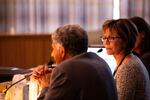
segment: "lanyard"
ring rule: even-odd
[[[118,69],[126,57],[126,56],[130,54],[132,52],[129,52],[125,54],[123,58],[122,58],[120,62],[116,68],[113,74],[114,77]]]

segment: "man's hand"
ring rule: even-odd
[[[46,65],[40,65],[38,66],[34,69],[32,73],[32,77],[37,80],[38,80],[40,88],[48,87],[50,83],[50,78],[52,70],[48,69],[48,66]]]

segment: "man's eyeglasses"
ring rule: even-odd
[[[113,36],[115,37],[101,37],[102,42],[107,40],[108,41],[110,42],[116,39],[120,38],[122,37],[117,36],[119,37],[115,36],[117,37]]]

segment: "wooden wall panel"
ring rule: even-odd
[[[46,63],[52,58],[50,57],[51,51],[51,40],[50,35],[22,35],[18,36],[0,36],[0,66],[5,67],[9,66],[10,67],[19,67],[28,68],[37,66],[37,65]]]
[[[51,50],[52,52],[51,45],[51,40],[50,35],[15,35],[13,36],[0,36],[0,67],[3,66],[3,67],[7,66],[12,67],[23,67],[25,68],[34,67],[40,64],[44,64],[48,62],[48,61],[52,59],[51,56]],[[98,44],[98,45],[102,45],[102,41],[100,41],[100,36],[103,35],[99,33],[102,33],[98,31],[94,31],[92,32],[88,32],[89,40],[89,45]]]

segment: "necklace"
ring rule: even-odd
[[[113,74],[114,77],[118,69],[126,57],[126,56],[130,54],[132,52],[127,52],[123,57],[118,65],[115,70]]]

